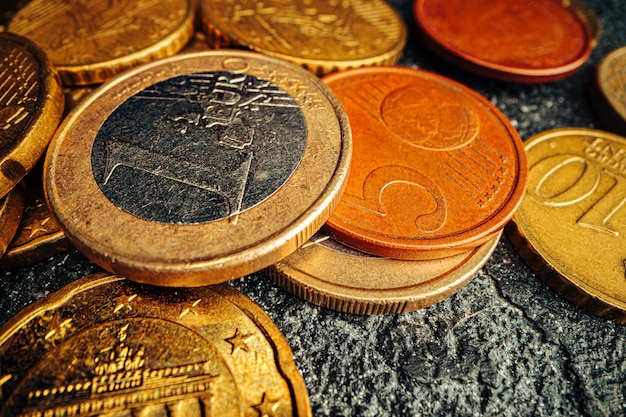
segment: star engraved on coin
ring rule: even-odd
[[[186,315],[190,313],[193,313],[193,315],[198,315],[196,311],[193,308],[197,307],[200,302],[203,301],[200,299],[198,299],[192,303],[191,306],[192,307],[187,307],[182,310],[179,316],[179,318],[183,318]]]
[[[35,235],[40,234],[47,233],[48,229],[44,226],[52,219],[49,217],[45,217],[47,218],[39,219],[35,220],[32,224],[26,227],[25,229],[30,231],[29,238],[33,238]]]
[[[264,393],[260,404],[253,406],[259,413],[259,417],[272,417],[277,416],[276,411],[280,405],[280,400],[274,400],[270,399],[266,392]]]
[[[114,313],[116,313],[121,310],[124,309],[132,310],[134,308],[129,304],[139,296],[137,294],[133,294],[129,296],[120,296],[115,299],[116,303],[115,310],[114,308]]]
[[[254,335],[250,334],[244,334],[237,328],[235,332],[235,335],[226,339],[225,340],[232,345],[232,349],[231,354],[235,355],[234,354],[240,350],[248,352],[250,347],[245,343]]]

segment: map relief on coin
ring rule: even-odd
[[[263,201],[283,185],[298,166],[305,149],[307,133],[304,117],[296,101],[288,94],[270,81],[249,75],[226,72],[206,72],[175,77],[155,84],[129,98],[110,115],[97,134],[92,151],[92,166],[94,178],[107,198],[123,210],[147,220],[176,224],[189,224],[231,218]]]

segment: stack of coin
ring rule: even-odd
[[[496,244],[502,229],[520,203],[526,187],[527,163],[521,139],[506,117],[492,104],[477,93],[449,79],[427,72],[405,68],[372,68],[349,71],[328,76],[324,80],[338,97],[347,112],[353,132],[353,160],[347,187],[337,208],[326,224],[325,231],[332,239],[363,252],[386,258],[420,261],[416,263],[355,255],[346,250],[335,250],[336,245],[315,241],[307,248],[273,267],[272,275],[282,286],[316,303],[343,311],[359,313],[381,313],[413,310],[437,302],[459,289],[487,259]],[[321,261],[330,263],[346,275],[343,279],[333,272],[325,272],[315,265]]]
[[[489,0],[415,0],[414,11],[420,37],[426,45],[443,58],[467,70],[487,77],[516,82],[546,82],[564,78],[578,70],[588,58],[600,34],[600,26],[594,13],[580,0],[571,1],[543,0],[530,3],[526,0],[493,1]]]

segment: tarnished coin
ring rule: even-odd
[[[622,135],[626,135],[626,45],[615,50],[608,54],[601,60],[596,69],[596,84],[591,86],[592,102],[596,114],[608,129]]]
[[[626,288],[624,281],[626,274],[626,211],[624,205],[626,194],[626,138],[598,130],[571,128],[543,132],[529,139],[526,143],[530,169],[527,194],[512,221],[507,227],[507,233],[519,253],[546,283],[569,300],[596,315],[626,324]]]
[[[0,329],[0,416],[69,416],[73,415],[146,416],[311,416],[306,386],[294,363],[291,351],[283,336],[268,316],[248,298],[227,285],[173,291],[131,283],[115,276],[93,275],[77,281],[24,309]]]
[[[194,29],[194,12],[191,0],[33,0],[17,13],[9,23],[8,30],[28,37],[38,44],[48,55],[66,85],[82,85],[100,83],[120,72],[137,64],[176,54],[192,37]]]
[[[422,40],[436,53],[465,69],[488,77],[517,82],[546,82],[566,77],[579,69],[589,56],[594,42],[587,22],[594,21],[595,27],[600,28],[594,14],[587,7],[585,12],[577,1],[578,8],[568,1],[550,0],[539,0],[532,2],[525,0],[492,1],[488,0],[416,0],[414,4],[414,13],[419,27]]]
[[[301,0],[288,2],[276,0],[253,2],[242,0],[200,0],[200,14],[203,27],[209,38],[209,43],[215,47],[245,47],[254,51],[288,60],[302,66],[319,75],[351,68],[375,65],[392,65],[398,60],[406,41],[406,29],[402,19],[389,4],[382,0],[344,2],[310,1]]]
[[[19,226],[24,208],[24,194],[22,186],[18,185],[4,197],[0,199],[0,256],[5,253],[9,244],[13,238]]]
[[[50,212],[44,197],[41,164],[38,164],[25,180],[25,196],[23,204],[23,213],[16,232],[0,262],[0,269],[7,270],[32,264],[48,258],[53,255],[74,248],[67,238]]]
[[[273,280],[288,291],[312,303],[338,311],[356,314],[385,314],[407,312],[427,307],[449,297],[467,284],[490,257],[499,240],[501,231],[484,244],[472,250],[449,257],[433,260],[415,261],[384,258],[365,254],[338,243],[322,233],[318,233],[308,242],[284,260],[268,268],[268,273]]]
[[[6,195],[34,166],[45,150],[61,120],[63,109],[63,97],[58,76],[51,68],[49,61],[41,50],[34,43],[23,37],[9,33],[0,33],[0,197]]]
[[[330,215],[346,183],[351,149],[350,132],[346,115],[331,91],[316,76],[288,62],[246,51],[216,51],[171,57],[122,74],[89,95],[65,120],[52,141],[46,160],[46,194],[52,209],[66,235],[88,257],[106,269],[133,280],[161,285],[176,286],[206,285],[237,278],[263,268],[287,256],[308,239]]]
[[[521,139],[506,117],[491,103],[474,91],[451,80],[428,72],[397,67],[360,69],[328,76],[323,79],[344,105],[353,133],[353,158],[347,187],[338,206],[326,224],[328,233],[338,241],[368,253],[391,258],[412,259],[435,259],[470,250],[492,238],[512,216],[524,193],[527,175],[527,163]]]

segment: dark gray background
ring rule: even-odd
[[[296,362],[307,384],[314,416],[480,415],[493,416],[626,415],[626,328],[585,313],[545,286],[520,259],[504,237],[491,259],[470,284],[452,297],[425,310],[397,315],[368,317],[337,313],[302,301],[278,288],[260,272],[232,283],[264,308],[285,335],[292,347]],[[626,0],[598,0],[587,2],[602,21],[602,37],[589,62],[577,73],[566,80],[538,85],[524,85],[487,80],[452,67],[426,50],[416,38],[409,0],[392,2],[402,14],[409,28],[409,41],[399,65],[428,69],[458,80],[479,91],[504,111],[525,139],[547,129],[572,126],[603,128],[592,113],[586,92],[599,58],[626,42]],[[0,283],[0,322],[4,322],[26,305],[97,269],[78,252],[72,251],[31,267],[3,274]]]

